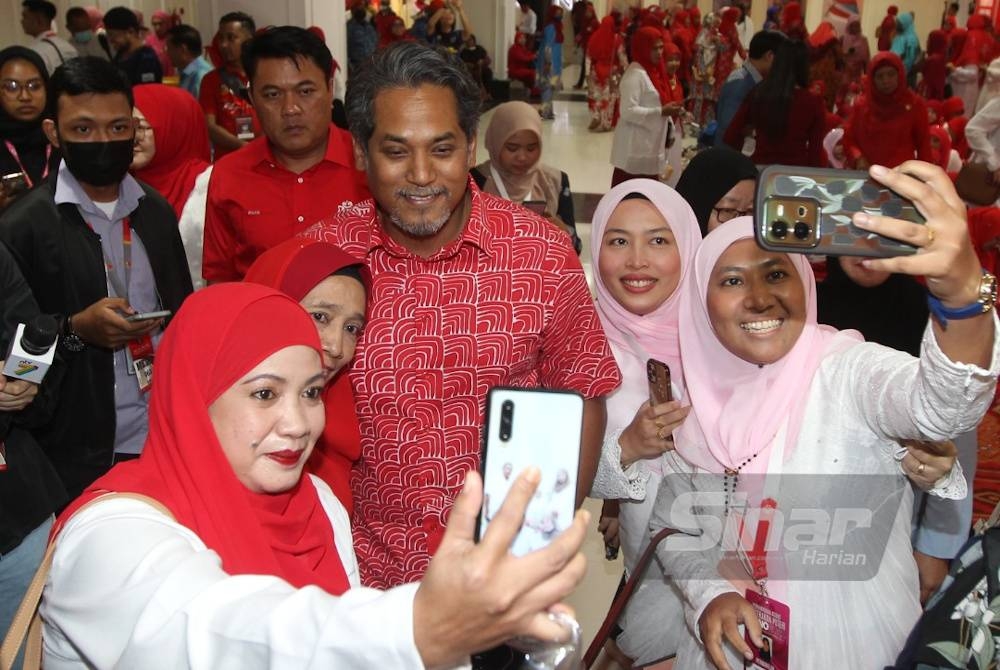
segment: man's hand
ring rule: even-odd
[[[548,618],[548,611],[557,609],[559,602],[570,594],[584,575],[586,561],[579,551],[590,516],[586,511],[578,511],[572,525],[545,548],[520,557],[510,554],[509,549],[522,524],[525,511],[540,480],[539,469],[531,467],[518,476],[480,543],[476,544],[474,538],[476,520],[482,500],[482,481],[477,473],[469,471],[463,489],[452,509],[445,535],[416,594],[413,607],[414,637],[417,648],[426,667],[433,668],[464,662],[471,653],[488,649],[515,636],[528,636],[540,639],[562,639],[567,632],[559,625]]]
[[[9,412],[20,411],[29,405],[38,394],[38,384],[22,380],[11,380],[0,374],[0,411]],[[3,368],[4,361],[0,360],[0,368]]]
[[[109,349],[118,349],[129,342],[149,333],[163,325],[163,319],[150,320],[133,323],[126,321],[123,315],[136,313],[124,298],[104,298],[91,305],[81,312],[72,316],[72,328],[86,343]]]

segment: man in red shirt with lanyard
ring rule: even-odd
[[[260,126],[254,109],[248,97],[249,83],[241,61],[242,44],[254,37],[255,25],[253,18],[242,12],[232,12],[224,15],[220,20],[216,44],[223,61],[223,65],[205,75],[201,84],[199,98],[206,120],[216,159],[240,148],[260,134]]]
[[[586,398],[577,503],[591,490],[606,420],[604,397],[620,384],[620,376],[590,296],[585,276],[567,233],[522,207],[480,191],[467,173],[474,162],[479,109],[478,86],[460,60],[417,42],[401,42],[382,50],[349,81],[346,99],[357,165],[366,169],[374,199],[343,209],[305,234],[333,243],[366,262],[372,276],[367,323],[351,371],[362,435],[362,454],[351,481],[356,502],[352,524],[362,583],[383,589],[419,579],[439,545],[448,516],[467,471],[480,466],[480,436],[486,393],[491,386],[539,387],[575,390]]]
[[[298,234],[344,204],[360,201],[369,196],[364,174],[354,167],[350,134],[330,123],[333,98],[333,58],[326,44],[313,32],[295,27],[288,26],[269,29],[258,34],[244,52],[244,64],[249,77],[253,103],[259,115],[264,134],[239,151],[223,158],[214,168],[208,187],[203,254],[203,276],[208,282],[239,281],[260,253]]]

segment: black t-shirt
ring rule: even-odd
[[[126,76],[132,85],[151,83],[162,83],[163,72],[159,59],[155,51],[150,46],[144,46],[124,58],[116,58],[115,63]]]

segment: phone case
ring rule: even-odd
[[[520,389],[496,387],[488,392],[484,431],[482,461],[484,500],[477,529],[477,538],[485,534],[489,523],[502,504],[511,485],[522,470],[533,465],[541,469],[541,480],[534,496],[527,509],[521,530],[511,545],[511,552],[519,556],[544,547],[571,524],[574,518],[577,475],[582,428],[584,402],[582,396],[573,392],[542,389]]]
[[[844,256],[886,257],[913,254],[916,247],[855,227],[850,220],[854,213],[862,211],[923,224],[925,220],[910,201],[871,179],[866,172],[775,165],[764,168],[758,179],[755,198],[755,234],[758,244],[763,248],[776,251]]]
[[[649,392],[650,400],[653,405],[661,404],[672,400],[671,377],[669,366],[662,362],[655,359],[649,359],[647,362],[647,376],[649,387]]]

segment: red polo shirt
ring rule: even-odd
[[[355,170],[350,134],[331,124],[326,154],[321,162],[298,175],[283,167],[274,156],[266,136],[257,138],[241,149],[216,162],[209,184],[206,211],[203,254],[203,278],[215,282],[241,280],[252,263],[262,252],[296,235],[323,218],[328,217],[345,203],[352,204],[370,197],[364,173]]]
[[[251,118],[254,135],[259,138],[262,134],[261,128],[252,104],[237,94],[223,83],[219,68],[209,72],[203,77],[199,91],[199,102],[204,113],[214,115],[216,124],[234,135],[238,135],[237,119],[242,116]],[[230,68],[229,72],[245,86],[249,84],[247,77],[238,71]],[[234,151],[220,146],[214,146],[216,160]]]
[[[551,223],[510,202],[479,191],[470,178],[471,214],[462,236],[428,259],[414,255],[390,238],[379,223],[373,201],[361,203],[310,229],[305,235],[338,244],[349,253],[366,260],[373,277],[367,323],[351,370],[362,437],[362,451],[351,481],[356,505],[352,522],[363,584],[384,589],[421,578],[441,538],[449,511],[469,470],[479,468],[481,436],[487,390],[494,385],[572,389],[589,398],[604,396],[620,385],[619,372],[594,308],[583,271],[568,236]]]

